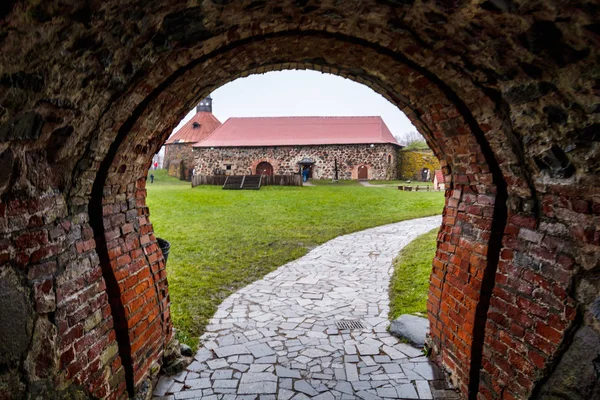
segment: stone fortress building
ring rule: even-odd
[[[337,175],[337,179],[394,179],[397,174],[397,157],[400,146],[382,119],[378,117],[282,117],[230,118],[207,138],[193,145],[195,173],[202,175],[243,175],[247,174],[268,175],[292,175],[308,168],[308,178],[321,179],[334,179]]]
[[[206,139],[216,129],[222,124],[212,113],[212,96],[208,96],[196,106],[196,114],[183,126],[165,142],[165,154],[163,167],[168,170],[169,175],[178,177],[183,180],[189,180],[191,176],[193,168],[193,158],[192,145],[197,142]]]

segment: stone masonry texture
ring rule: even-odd
[[[216,148],[194,147],[194,161],[197,175],[213,175],[221,171],[227,174],[237,175],[256,174],[256,168],[260,162],[267,162],[271,164],[276,175],[287,175],[298,173],[300,167],[297,163],[305,158],[311,158],[314,162],[312,173],[313,179],[332,179],[335,175],[335,163],[337,159],[339,179],[358,179],[358,169],[361,165],[367,168],[368,179],[392,179],[396,177],[397,146],[390,144],[376,144],[372,148],[368,145],[351,145],[290,146],[272,147],[254,147]],[[230,170],[225,169],[228,165],[232,166]]]
[[[590,398],[598,384],[597,375],[585,373],[571,378],[562,364],[580,358],[582,370],[590,371],[589,358],[573,357],[569,347],[589,342],[588,353],[599,353],[600,311],[600,135],[598,89],[599,25],[596,1],[516,0],[443,1],[439,0],[261,1],[93,0],[82,2],[8,0],[0,6],[0,303],[2,326],[0,330],[0,398],[123,398],[137,391],[157,365],[172,334],[167,276],[145,201],[146,174],[152,158],[185,113],[216,88],[238,77],[284,69],[310,69],[339,75],[368,86],[399,107],[415,125],[439,159],[446,181],[446,203],[431,275],[428,305],[433,358],[451,377],[464,399],[518,399],[566,393],[560,385],[578,388],[571,398]]]
[[[186,143],[184,144],[169,144],[165,146],[165,158],[163,167],[169,171],[169,175],[176,177],[183,180],[189,180],[191,176],[194,166],[194,156],[192,147],[192,143]]]

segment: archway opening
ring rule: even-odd
[[[273,167],[270,163],[266,162],[260,162],[256,168],[256,173],[259,175],[273,176]]]
[[[398,146],[386,144],[389,148],[380,148],[381,144],[373,142],[374,138],[370,138],[363,143],[352,143],[345,146],[335,143],[329,145],[325,144],[313,150],[314,145],[306,145],[298,149],[299,165],[318,165],[322,170],[323,181],[317,183],[315,188],[307,188],[303,191],[292,187],[287,198],[280,203],[276,201],[273,194],[280,195],[284,190],[269,192],[267,188],[261,188],[261,194],[250,193],[252,200],[244,200],[247,195],[239,192],[225,193],[217,187],[211,192],[212,187],[200,186],[193,191],[207,201],[212,194],[211,204],[215,204],[219,209],[228,211],[222,213],[222,219],[231,219],[237,225],[246,226],[247,231],[252,232],[252,239],[241,236],[235,226],[227,229],[228,235],[221,237],[214,235],[209,238],[202,236],[200,231],[194,231],[195,227],[207,224],[207,229],[220,230],[219,222],[205,215],[214,213],[210,207],[197,203],[181,211],[185,216],[185,220],[177,219],[173,204],[181,205],[178,192],[173,191],[169,195],[168,207],[163,207],[156,196],[160,194],[156,189],[156,185],[147,185],[148,193],[147,203],[150,207],[151,217],[156,233],[172,241],[182,252],[191,247],[195,239],[198,248],[205,247],[213,254],[218,251],[218,245],[213,242],[225,242],[230,254],[232,249],[243,248],[243,254],[236,254],[235,263],[247,269],[259,269],[260,259],[258,253],[251,264],[247,265],[245,255],[256,249],[257,253],[275,252],[281,247],[288,253],[296,254],[295,241],[303,242],[305,246],[312,247],[323,240],[324,235],[349,233],[363,227],[371,227],[366,223],[373,224],[390,223],[406,217],[402,209],[414,211],[413,217],[442,211],[443,193],[418,193],[400,192],[394,187],[385,187],[378,189],[367,189],[354,182],[355,186],[344,187],[350,182],[332,183],[333,171],[337,161],[340,176],[344,176],[346,172],[356,168],[357,162],[366,160],[353,158],[371,156],[373,165],[378,165],[382,174],[379,178],[385,177],[387,169],[386,161],[390,151],[397,151]],[[254,158],[246,159],[242,157],[254,152],[255,148],[248,144],[252,132],[245,132],[238,120],[236,127],[239,137],[244,140],[245,147],[229,146],[225,149],[207,145],[199,150],[194,149],[197,155],[196,159],[199,164],[215,159],[220,162],[224,159],[233,164],[236,169],[246,170]],[[180,309],[189,306],[189,301],[181,298],[182,286],[188,286],[190,294],[193,285],[189,281],[196,280],[199,276],[188,274],[184,277],[183,268],[176,264],[181,258],[175,250],[172,254],[167,268],[169,275],[171,304],[175,327],[183,320]],[[255,153],[257,160],[268,160],[272,166],[281,165],[294,166],[296,160],[283,157],[293,151],[289,147],[281,149],[262,142],[268,154]],[[212,350],[219,352],[219,339],[221,335],[227,335],[231,330],[221,329],[218,318],[208,321],[208,335],[204,336],[203,341],[208,341],[207,348],[218,346]],[[212,280],[219,272],[219,267],[223,266],[222,270],[224,275],[234,268],[229,262],[225,253],[220,261],[209,256],[208,264],[213,268],[205,270],[204,282]],[[278,323],[279,313],[269,307],[267,303],[263,301],[264,314],[273,313],[268,325],[261,328],[280,332],[280,326],[292,326],[294,321]],[[222,97],[223,90],[219,89],[210,94],[214,104],[213,112],[223,123],[222,127],[226,127],[230,120],[219,117],[219,113],[228,99]],[[281,90],[294,100],[290,102],[290,109],[300,112],[302,105],[295,102],[299,95],[284,86]],[[276,305],[287,300],[284,294],[263,286],[262,293],[273,292],[281,294],[281,298],[274,299],[272,303]],[[336,318],[359,318],[363,315],[359,312],[340,312]],[[275,225],[293,227],[294,234],[282,230],[279,238],[270,231],[279,231]],[[246,279],[245,271],[240,271],[231,285],[238,285]],[[173,231],[172,226],[179,226],[186,236],[194,239],[182,243],[182,235]],[[238,92],[253,92],[242,86],[245,80],[231,82],[231,86],[238,84]],[[419,208],[430,202],[432,197],[436,198],[436,207],[421,211]],[[228,312],[226,299],[223,308],[219,305],[217,316],[226,316]],[[346,114],[342,114],[344,119],[350,118],[363,124],[370,121]],[[309,127],[301,113],[299,117],[304,135]],[[359,297],[365,296],[349,296],[342,302],[349,306]],[[205,264],[204,260],[198,260],[193,263],[201,273]],[[289,288],[290,293],[299,290],[305,283],[299,282]],[[304,76],[308,73],[295,72],[286,74],[292,79],[299,80],[297,75]],[[329,123],[335,118],[324,109],[324,120]],[[206,290],[203,288],[194,292],[196,298],[207,295]],[[360,240],[351,247],[368,246],[370,241]],[[268,88],[266,75],[261,78],[261,87]],[[325,87],[320,75],[312,74],[319,77],[320,89],[331,91]],[[260,174],[262,163],[267,161],[260,161],[256,166],[255,173]],[[387,290],[387,284],[377,283],[382,288],[381,292],[385,294]],[[169,217],[167,222],[161,217],[162,212],[168,212]],[[426,313],[427,307],[424,301],[419,311]],[[210,139],[215,140],[220,135],[217,129]],[[382,307],[381,312],[372,313],[371,317],[375,318],[385,311]],[[231,118],[240,119],[238,115],[230,110]],[[282,99],[275,99],[278,105],[286,100],[282,94]],[[251,221],[248,215],[258,216],[257,221]],[[356,131],[357,127],[345,124],[351,131]],[[338,81],[342,79],[329,75],[328,79]],[[260,204],[268,204],[268,209],[264,210],[260,208]],[[179,334],[183,331],[188,335],[189,329],[178,329]],[[261,140],[265,136],[263,130],[259,130]],[[247,293],[252,287],[243,289],[240,293]],[[312,299],[304,299],[304,304],[311,303]],[[370,98],[360,98],[364,101],[375,101]],[[182,186],[183,190],[191,191],[188,186]],[[243,307],[243,302],[239,302],[238,311]],[[322,295],[328,301],[329,292]],[[218,335],[216,339],[210,336],[213,332]],[[264,243],[259,241],[266,237],[269,239]],[[255,121],[258,116],[254,116],[248,120]],[[415,202],[421,204],[414,210]],[[328,130],[321,130],[322,137]],[[194,211],[194,209],[202,210],[202,214]],[[230,278],[224,276],[222,282]],[[278,82],[276,86],[281,87],[282,83]],[[259,102],[256,98],[248,100]],[[381,208],[375,207],[381,202]],[[283,202],[289,208],[282,207]],[[233,210],[227,207],[233,204]],[[210,165],[205,170],[212,170]],[[259,220],[259,225],[252,225]],[[386,265],[385,270],[389,269],[390,265]],[[202,258],[208,256],[203,252]],[[376,127],[381,124],[377,120]],[[270,227],[267,231],[263,226]],[[303,86],[309,85],[303,81]],[[186,220],[192,222],[186,225]],[[255,236],[260,240],[254,241]],[[414,229],[411,235],[418,230]],[[288,363],[282,366],[289,367]],[[311,315],[309,319],[317,316]],[[397,215],[397,220],[392,215]],[[386,253],[385,257],[391,256]],[[321,320],[320,314],[317,319]]]
[[[480,258],[488,260],[473,270],[470,261],[452,267],[457,271],[466,269],[464,281],[447,280],[448,250],[438,247],[436,259],[444,261],[433,266],[431,299],[429,306],[435,353],[448,365],[459,359],[468,360],[469,369],[453,369],[455,379],[464,392],[476,393],[481,360],[484,330],[489,298],[491,294],[506,216],[506,202],[490,199],[506,198],[502,175],[484,134],[467,107],[448,86],[434,76],[389,53],[375,51],[365,44],[358,45],[359,51],[351,53],[347,42],[318,35],[313,36],[302,33],[301,37],[329,47],[339,45],[333,64],[295,63],[296,67],[322,69],[345,76],[371,87],[405,111],[413,123],[421,132],[434,152],[440,159],[449,188],[444,221],[440,235],[441,241],[448,242],[462,240],[463,244],[475,248],[475,243],[482,243]],[[178,86],[192,77],[196,70],[206,72],[206,66],[217,67],[221,61],[227,60],[229,55],[225,52],[206,59],[199,59],[179,74],[173,75],[172,81],[151,99],[131,123],[144,125],[143,117],[159,104],[163,96],[173,99]],[[472,295],[473,304],[477,304],[478,310],[444,297],[440,291],[450,285],[461,291],[476,287]],[[314,57],[314,52],[307,48],[289,48],[295,40],[286,35],[285,39],[277,36],[264,40],[296,53],[293,58]],[[284,68],[281,64],[264,61],[261,67],[232,73],[212,82],[221,84],[240,74]],[[483,218],[479,215],[472,217],[466,209],[459,208],[455,196],[488,210]],[[464,324],[447,318],[445,305],[449,300],[471,324]],[[358,73],[350,68],[355,62],[362,63],[367,56],[372,57],[372,68],[385,68],[386,72],[362,71]],[[446,118],[453,120],[451,125],[438,118],[433,118],[431,113],[416,113],[417,106],[432,110],[447,107]],[[462,213],[470,221],[468,228],[480,233],[465,238],[460,229],[453,229]],[[262,54],[260,48],[267,44],[254,41],[239,45],[250,54]],[[133,132],[123,131],[123,141],[119,147],[125,148],[140,140]],[[196,95],[186,97],[187,104],[199,101]],[[198,92],[207,97],[207,88]],[[463,335],[459,346],[455,339]],[[458,142],[470,145],[457,147]],[[473,149],[479,149],[476,157]],[[361,61],[354,59],[358,54]],[[165,137],[166,130],[160,136]]]
[[[368,180],[369,176],[369,170],[367,166],[365,165],[360,165],[359,167],[358,165],[357,175],[359,180]]]
[[[397,153],[400,147],[394,143],[377,143],[383,124],[387,125],[396,114],[403,115],[397,108],[365,86],[336,76],[308,71],[288,71],[254,75],[234,81],[212,92],[213,114],[226,127],[234,119],[237,136],[244,141],[236,147],[230,144],[222,149],[214,143],[193,147],[196,171],[205,182],[221,184],[230,176],[238,174],[260,174],[260,163],[268,162],[278,174],[276,178],[293,176],[302,172],[303,167],[310,167],[308,176],[318,188],[314,198],[301,192],[290,194],[286,204],[270,203],[269,193],[261,194],[249,205],[242,201],[235,212],[260,214],[264,211],[253,208],[258,204],[272,204],[271,214],[282,216],[277,225],[286,226],[303,222],[303,226],[276,236],[277,229],[256,234],[262,238],[271,238],[265,243],[254,243],[251,247],[259,253],[267,245],[270,254],[278,254],[280,245],[285,247],[285,254],[292,254],[293,241],[300,243],[300,248],[316,246],[325,238],[380,224],[390,223],[406,218],[403,208],[422,207],[413,217],[441,211],[442,203],[437,203],[432,209],[430,199],[417,206],[411,199],[402,200],[402,194],[391,184],[375,198],[364,192],[359,199],[349,191],[347,196],[342,196],[345,189],[363,188],[356,183],[356,166],[366,160],[376,167],[372,177],[382,180],[381,186],[386,186],[386,177],[395,175],[385,163],[390,151]],[[175,204],[183,205],[174,197],[162,202],[152,195],[158,191],[156,184],[147,184],[149,205],[153,224],[158,235],[172,241],[175,247],[189,249],[202,247],[207,243],[222,242],[234,247],[241,241],[249,246],[249,240],[241,239],[235,228],[225,231],[229,236],[207,238],[203,236],[213,223],[215,227],[219,222],[202,216],[197,210],[213,215],[211,211],[200,203],[183,212],[187,217],[177,221]],[[305,137],[308,129],[319,129],[319,139],[334,137],[335,143],[314,145],[313,143],[282,146],[265,143],[263,129],[257,129],[255,123],[259,119],[274,119],[280,131],[290,120],[300,128],[301,140]],[[181,301],[180,286],[189,284],[180,280],[186,275],[180,271],[181,278],[170,273],[171,300],[175,305],[172,314],[178,328],[178,337],[192,345],[198,340],[190,341],[190,337],[199,337],[203,328],[188,329],[193,324],[202,327],[206,326],[205,312],[198,313],[202,318],[182,317],[181,309],[197,310],[199,306]],[[217,245],[210,245],[208,254],[200,251],[193,257],[208,260],[194,263],[193,272],[207,268],[206,275],[213,276],[212,270],[220,263],[213,257],[217,252]],[[414,129],[405,117],[406,126],[390,123],[388,129],[400,137],[403,132]],[[223,209],[235,203],[238,193],[232,199],[213,193],[220,200],[209,200],[211,204],[223,205]],[[194,108],[173,132],[176,138],[181,128],[193,122],[198,113]],[[362,143],[339,143],[340,139],[347,141],[347,130],[369,136],[360,138]],[[230,174],[203,175],[222,167],[231,164]],[[226,287],[240,288],[240,282],[251,283],[241,274]],[[342,187],[327,200],[321,193],[328,187],[333,188]],[[258,229],[275,223],[267,212]],[[255,133],[259,135],[261,146],[250,146],[249,140]],[[215,299],[227,297],[216,292],[197,292]],[[258,254],[247,269],[258,269],[259,258]],[[174,250],[170,270],[176,267],[179,257]],[[286,212],[291,213],[297,221],[283,220]],[[296,139],[285,132],[279,132],[287,140]],[[305,102],[307,98],[316,98],[320,96],[320,102]],[[431,196],[443,202],[442,192]],[[176,227],[185,231],[185,245],[182,233],[173,231]],[[253,124],[250,131],[239,120]],[[212,134],[211,139],[223,135],[217,130]],[[399,196],[396,204],[390,203],[393,195]],[[200,187],[202,194],[208,194],[208,188]],[[346,102],[350,107],[342,109],[339,104]],[[201,228],[205,220],[210,220],[207,228]],[[231,220],[242,224],[241,220],[230,216]],[[166,222],[161,217],[165,214],[170,215]],[[262,89],[261,95],[256,95],[257,87]],[[196,221],[193,226],[187,227],[187,222]],[[245,266],[244,262],[238,260],[235,264]],[[327,109],[328,103],[337,105]],[[379,112],[383,118],[373,116]],[[338,204],[333,198],[342,199]],[[273,116],[276,106],[279,112]],[[420,310],[426,312],[426,304]],[[388,139],[395,140],[391,134]]]

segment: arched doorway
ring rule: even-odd
[[[431,173],[429,169],[430,168],[422,168],[419,175],[420,175],[419,177],[422,182],[427,182],[431,180]]]
[[[258,164],[256,168],[256,174],[259,175],[265,175],[269,176],[273,175],[273,167],[270,163],[263,161]]]
[[[364,165],[360,165],[358,168],[358,173],[357,171],[358,179],[361,180],[367,180],[368,178],[368,167]]]
[[[48,377],[58,372],[96,397],[123,392],[124,381],[137,388],[161,355],[171,334],[168,291],[162,255],[156,244],[145,201],[145,178],[151,158],[187,109],[215,87],[240,76],[287,68],[307,68],[338,74],[366,84],[406,111],[442,162],[449,187],[437,255],[432,268],[429,310],[434,353],[452,373],[464,396],[528,398],[572,341],[569,334],[594,317],[585,313],[595,296],[576,298],[579,271],[595,268],[598,183],[587,156],[595,141],[593,96],[594,74],[585,73],[597,60],[593,18],[577,0],[568,4],[513,2],[508,6],[494,2],[430,2],[357,1],[351,4],[285,2],[285,6],[271,2],[208,2],[211,6],[186,7],[186,3],[159,1],[134,7],[111,0],[82,7],[75,4],[59,8],[5,7],[0,14],[11,26],[0,45],[7,64],[1,85],[9,89],[2,105],[3,168],[1,218],[2,259],[11,269],[52,275],[48,281],[20,279],[27,290],[34,290],[40,322],[57,327],[58,347],[62,362],[49,366]],[[78,293],[95,299],[91,308],[78,310],[80,321],[102,314],[106,322],[88,331],[70,324]],[[80,37],[85,25],[85,38],[63,48],[57,36],[38,34],[59,28],[63,37]],[[90,352],[72,351],[75,340],[79,346],[108,350],[99,362],[86,358]],[[123,35],[105,35],[109,26],[122,26]],[[541,38],[548,36],[559,51],[552,51]],[[36,54],[46,61],[38,64],[23,54]],[[566,78],[565,69],[579,77],[575,84]],[[564,227],[565,234],[557,236],[551,226]],[[576,135],[578,146],[572,147],[569,135]]]

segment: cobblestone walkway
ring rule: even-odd
[[[154,392],[154,399],[308,399],[368,399],[391,398],[412,399],[457,398],[454,392],[446,389],[442,373],[417,349],[401,342],[387,332],[389,303],[388,290],[392,261],[402,247],[418,236],[440,225],[440,216],[412,220],[375,228],[339,237],[319,246],[303,257],[285,265],[232,295],[221,304],[202,338],[203,347],[195,354],[195,360],[182,374],[161,377]],[[364,329],[339,329],[335,322],[356,319],[363,325]]]

